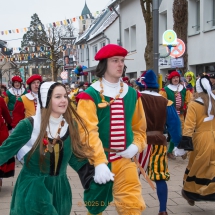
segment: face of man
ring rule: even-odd
[[[111,82],[118,82],[119,78],[122,76],[124,67],[124,59],[126,58],[119,56],[113,56],[115,57],[108,58],[107,63],[107,69],[104,76],[106,77],[104,78]]]
[[[70,93],[71,90],[69,86],[67,85],[65,86],[67,93]]]
[[[38,93],[39,85],[40,85],[40,81],[38,80],[36,80],[32,82],[31,85],[31,91],[36,94]]]
[[[178,85],[179,83],[180,78],[178,76],[174,76],[172,79],[172,84],[174,85]]]
[[[19,89],[20,89],[21,85],[21,83],[17,81],[15,81],[14,84],[14,88]]]

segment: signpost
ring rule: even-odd
[[[174,58],[178,58],[182,56],[184,54],[185,50],[185,44],[181,39],[177,39],[177,44],[176,46],[171,48],[170,56]]]
[[[171,68],[183,68],[184,66],[184,60],[181,56],[180,58],[171,58]]]

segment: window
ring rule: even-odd
[[[212,5],[212,20],[213,18],[212,26],[215,26],[215,0],[213,0]]]
[[[93,46],[93,56],[95,56],[98,50],[97,45]]]
[[[136,39],[137,41],[136,36],[136,25],[132,26],[131,27],[131,51],[136,51]]]
[[[85,49],[81,48],[81,62],[84,62],[84,50]]]
[[[87,30],[86,29],[86,25],[83,25],[83,31]]]
[[[124,30],[124,38],[125,50],[126,48],[129,52],[130,50],[129,37],[129,28],[128,28]]]
[[[130,73],[126,73],[126,75],[128,75],[130,79],[135,78],[133,79],[137,79],[137,72],[132,72]]]
[[[197,0],[196,3],[196,30],[199,31],[200,31],[200,0]]]
[[[100,45],[101,47],[101,48],[105,46],[106,45],[105,41],[102,41]]]

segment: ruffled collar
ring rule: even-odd
[[[102,79],[102,83],[107,86],[113,88],[121,87],[120,86],[120,78],[119,81],[116,83],[112,83],[108,81],[103,77]]]
[[[180,84],[177,85],[169,84],[167,87],[171,90],[175,92],[176,90],[178,92],[182,91],[184,87]]]

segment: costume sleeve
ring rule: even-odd
[[[99,164],[104,163],[108,163],[104,150],[102,143],[99,137],[98,128],[98,121],[97,112],[95,104],[92,100],[82,99],[80,99],[78,103],[77,112],[79,115],[84,121],[86,125],[87,129],[89,133],[89,145],[93,148],[94,152],[93,156],[89,159],[90,163],[96,166]],[[85,133],[83,128],[82,128],[79,123],[79,132],[82,144],[83,143],[85,142]]]
[[[159,94],[166,98],[167,100],[167,95],[165,90],[163,89],[162,88],[159,92]]]
[[[147,129],[146,122],[145,114],[142,103],[140,96],[137,101],[136,106],[132,120],[132,129],[134,136],[134,138],[133,143],[138,146],[139,152],[140,153],[142,152],[147,145],[146,136],[146,127]]]
[[[185,103],[186,104],[188,104],[191,100],[193,96],[193,95],[190,90],[186,90]]]
[[[25,110],[23,102],[21,98],[19,97],[15,104],[15,106],[13,112],[13,116],[12,125],[11,123],[12,128],[16,127],[16,126],[19,122],[21,120],[25,118]]]
[[[75,155],[73,152],[72,155],[69,161],[69,164],[77,173],[79,169],[85,165],[85,164],[89,162],[87,159],[83,159],[79,158],[76,156]]]
[[[181,128],[181,123],[179,117],[173,104],[173,102],[171,102],[172,104],[167,106],[167,115],[166,124],[168,131],[169,132],[173,143],[175,143],[174,144],[176,148],[179,142],[180,142],[182,133]],[[169,102],[168,104],[170,104]]]
[[[185,120],[183,131],[183,136],[193,137],[191,136],[193,135],[196,125],[196,111],[194,106],[194,102],[190,102],[188,106],[187,113]]]
[[[0,102],[2,113],[2,117],[5,119],[6,123],[10,125],[12,120],[7,107],[3,99],[1,99]]]
[[[3,142],[2,146],[0,146],[0,166],[12,157],[17,154],[18,151],[30,140],[32,131],[32,127],[30,123],[27,122],[28,119],[27,119],[20,121],[20,122],[16,127],[9,137]]]
[[[7,94],[8,93],[4,92],[4,99],[6,104],[8,104],[9,99]]]

